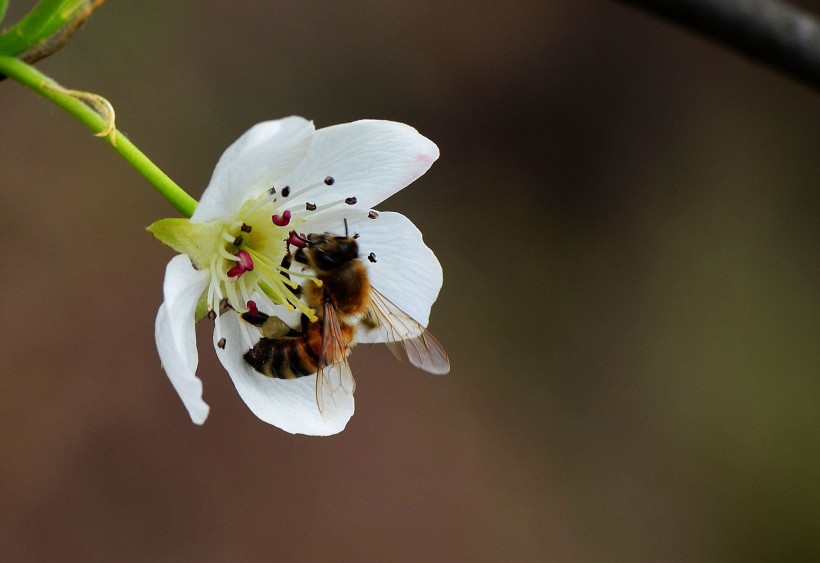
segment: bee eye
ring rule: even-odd
[[[351,239],[346,239],[346,241],[339,244],[338,249],[338,254],[344,257],[344,260],[353,260],[358,258],[358,244]]]
[[[323,270],[331,270],[339,266],[343,262],[343,257],[335,252],[331,254],[323,252],[317,252],[312,256],[317,267]]]

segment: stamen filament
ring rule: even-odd
[[[282,302],[291,309],[295,308],[299,310],[315,322],[318,318],[310,307],[295,295],[292,290],[285,286],[286,283],[290,285],[295,289],[299,285],[294,282],[284,277],[277,271],[275,266],[271,270],[271,262],[262,260],[262,263],[258,263],[256,270],[260,278],[256,284],[275,302]]]
[[[240,302],[238,298],[238,295],[236,291],[236,283],[226,283],[225,288],[228,298],[230,304],[234,307],[239,307]]]
[[[286,301],[282,304],[281,295],[276,293],[274,289],[263,279],[259,279],[257,282],[257,286],[265,295],[269,297],[274,304],[278,304],[283,305],[291,312],[294,308],[290,303]]]
[[[247,287],[245,280],[245,276],[239,277],[238,283],[241,295],[242,295],[243,301],[247,307],[247,302],[250,301],[250,293]]]
[[[265,256],[251,249],[247,249],[253,259],[256,265],[263,264],[268,270],[272,269],[280,273],[285,273],[289,275],[314,281],[320,285],[321,281],[313,275],[308,273],[291,270],[280,265],[269,259]],[[291,287],[295,287],[299,284],[295,284]],[[286,278],[283,280],[291,281]]]
[[[323,186],[329,186],[336,182],[332,178],[328,176],[315,183],[306,185],[295,190],[292,189],[289,195],[292,197],[302,193],[302,192]],[[330,178],[330,182],[326,181]]]
[[[307,280],[311,280],[315,282],[320,281],[314,276],[310,274],[303,272],[299,272],[288,269],[278,265],[273,265],[279,272],[298,277],[303,278]]]
[[[355,204],[355,198],[347,198],[338,200],[319,206],[320,211],[325,211],[334,207],[339,206],[343,204],[350,206]],[[347,202],[353,200],[353,204]]]
[[[219,250],[219,254],[225,259],[231,260],[236,262],[240,262],[240,258],[234,255],[229,253],[224,247],[220,247]]]
[[[218,278],[222,283],[230,281],[234,281],[227,275],[227,273],[224,268],[220,267],[219,267],[215,269],[216,278]]]
[[[207,302],[209,310],[216,310],[213,303],[221,302],[224,296],[221,290],[221,284],[219,281],[221,270],[218,266],[216,257],[213,257],[210,264],[211,280],[209,286],[209,293]]]
[[[207,300],[207,306],[209,310],[213,310],[214,308],[215,283],[216,263],[217,259],[216,257],[212,257],[209,265],[210,275],[208,291]]]
[[[268,191],[264,192],[265,196],[258,199],[251,208],[247,210],[246,214],[249,215],[258,211],[270,204],[275,203],[276,199],[275,194],[270,194]]]

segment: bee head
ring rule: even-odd
[[[350,261],[358,259],[358,245],[354,237],[344,236],[337,236],[331,233],[312,233],[307,236],[307,251],[311,263],[316,269],[324,271],[331,271]]]

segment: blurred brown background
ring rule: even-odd
[[[258,420],[243,405],[212,351],[208,326],[200,327],[201,375],[212,414],[203,427],[194,426],[160,368],[152,333],[165,264],[172,254],[144,231],[146,224],[176,213],[132,168],[70,117],[13,82],[0,82],[0,227],[4,265],[0,273],[0,559],[13,561],[100,560],[135,561],[804,561],[820,559],[820,257],[818,251],[820,95],[686,32],[617,3],[590,0],[486,2],[394,1],[312,2],[108,1],[64,50],[39,65],[62,84],[104,94],[116,106],[118,127],[184,187],[198,197],[223,149],[254,122],[298,113],[323,126],[370,116],[408,122],[438,143],[443,157],[422,180],[381,206],[412,217],[445,267],[445,284],[430,325],[450,353],[454,371],[439,379],[398,364],[381,347],[358,348],[351,362],[358,379],[357,412],[343,435],[322,439],[289,435]],[[12,0],[12,15],[31,4]]]

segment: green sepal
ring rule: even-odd
[[[210,259],[216,251],[215,245],[220,243],[219,238],[223,225],[219,220],[205,223],[192,223],[188,218],[166,218],[155,222],[147,228],[157,239],[180,253],[188,255],[195,267],[199,269],[208,268],[210,264]]]
[[[207,305],[207,292],[203,292],[197,304],[195,311],[195,322],[197,323],[206,317],[210,311]]]

